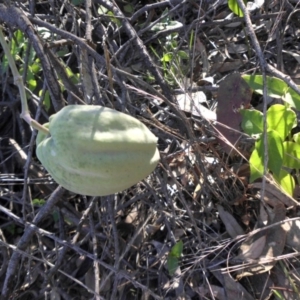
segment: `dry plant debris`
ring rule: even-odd
[[[124,192],[106,197],[86,197],[77,195],[58,187],[37,160],[34,147],[36,133],[21,121],[19,95],[1,50],[0,147],[0,281],[1,299],[236,299],[299,299],[300,278],[299,247],[299,185],[293,198],[282,193],[270,179],[249,184],[249,158],[253,140],[244,138],[239,126],[238,107],[251,105],[262,110],[265,104],[245,86],[239,75],[266,72],[283,80],[297,90],[300,76],[299,68],[300,12],[299,1],[264,1],[261,7],[250,11],[243,17],[237,17],[229,10],[227,1],[156,1],[61,0],[55,1],[0,1],[0,20],[26,86],[31,114],[43,124],[54,113],[67,104],[97,104],[123,111],[141,120],[159,139],[158,145],[162,159],[155,172],[143,181]],[[171,252],[177,268],[171,273],[167,263]],[[182,252],[173,249],[181,240],[183,245]]]

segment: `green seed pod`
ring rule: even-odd
[[[126,189],[140,181],[152,172],[158,164],[160,156],[157,147],[157,139],[145,125],[138,120],[128,115],[105,107],[94,106],[69,105],[50,117],[49,123],[44,124],[50,130],[50,137],[39,131],[37,138],[37,156],[43,165],[58,184],[75,193],[93,196],[102,196],[112,194]]]

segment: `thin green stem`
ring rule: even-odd
[[[10,50],[7,43],[6,43],[4,35],[1,26],[0,29],[0,43],[4,51],[5,55],[7,59],[13,75],[15,85],[17,85],[20,94],[22,109],[21,117],[30,125],[34,128],[47,134],[49,134],[49,130],[47,128],[40,124],[38,122],[31,118],[28,106],[23,80],[19,73],[15,63],[14,59],[11,54]]]

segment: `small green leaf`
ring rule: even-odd
[[[181,240],[178,242],[172,247],[167,259],[167,265],[170,276],[173,276],[175,272],[179,265],[179,258],[181,257],[183,250],[183,243]]]
[[[42,206],[47,202],[43,199],[40,199],[36,198],[32,200],[32,205],[35,206]]]
[[[280,79],[279,79],[275,77],[266,76],[267,92],[267,93],[270,97],[279,98],[283,98],[288,90],[288,87],[286,83]],[[263,95],[263,76],[261,75],[243,75],[242,77],[253,90],[257,93]]]
[[[180,258],[182,254],[183,248],[183,243],[181,240],[175,244],[172,248],[170,254],[171,255],[175,257]]]
[[[30,90],[31,91],[33,92],[37,85],[37,81],[34,79],[29,79],[28,81],[27,79],[27,83]]]
[[[242,128],[244,132],[251,136],[253,135],[260,134],[263,132],[263,115],[260,111],[256,110],[248,109],[241,109],[240,112],[242,114],[243,118],[241,125]]]
[[[161,59],[162,62],[170,62],[172,60],[173,56],[171,53],[166,53],[166,55],[165,53]]]
[[[236,0],[228,0],[228,6],[233,13],[240,17],[243,17],[244,16],[242,11],[239,6]]]
[[[30,68],[33,74],[36,74],[41,71],[41,65],[38,59],[30,66]]]
[[[44,101],[43,99],[43,104],[45,108],[46,111],[50,111],[49,110],[51,106],[51,103],[49,91],[48,90],[45,92]],[[42,94],[42,90],[39,91],[39,96],[43,95]]]
[[[277,132],[283,141],[288,135],[289,135],[292,129],[293,128],[297,125],[296,116],[295,112],[293,111],[289,108],[283,105],[279,104],[275,104],[270,107],[267,112],[267,118],[268,130],[273,130]]]
[[[185,59],[189,59],[189,55],[187,54],[188,53],[182,50],[179,50],[178,53],[177,53],[180,58]]]
[[[171,255],[168,255],[167,261],[167,265],[168,271],[170,276],[173,276],[175,272],[179,265],[179,262],[178,258],[175,257]]]

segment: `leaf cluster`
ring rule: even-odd
[[[267,76],[266,84],[269,96],[283,100],[285,104],[273,104],[267,111],[266,117],[267,131],[267,149],[265,149],[264,136],[264,116],[262,112],[254,109],[241,109],[240,112],[243,116],[242,127],[243,131],[251,136],[257,138],[249,161],[251,174],[250,181],[252,182],[264,175],[264,169],[265,153],[267,150],[268,158],[268,169],[272,174],[274,178],[285,191],[292,196],[295,186],[295,181],[291,173],[292,169],[300,170],[300,162],[298,158],[300,154],[300,146],[299,133],[292,134],[292,129],[297,126],[297,117],[294,108],[298,109],[300,106],[300,96],[292,90],[281,80],[277,78]],[[263,79],[261,75],[248,76],[243,76],[244,79],[255,92],[263,94]]]

